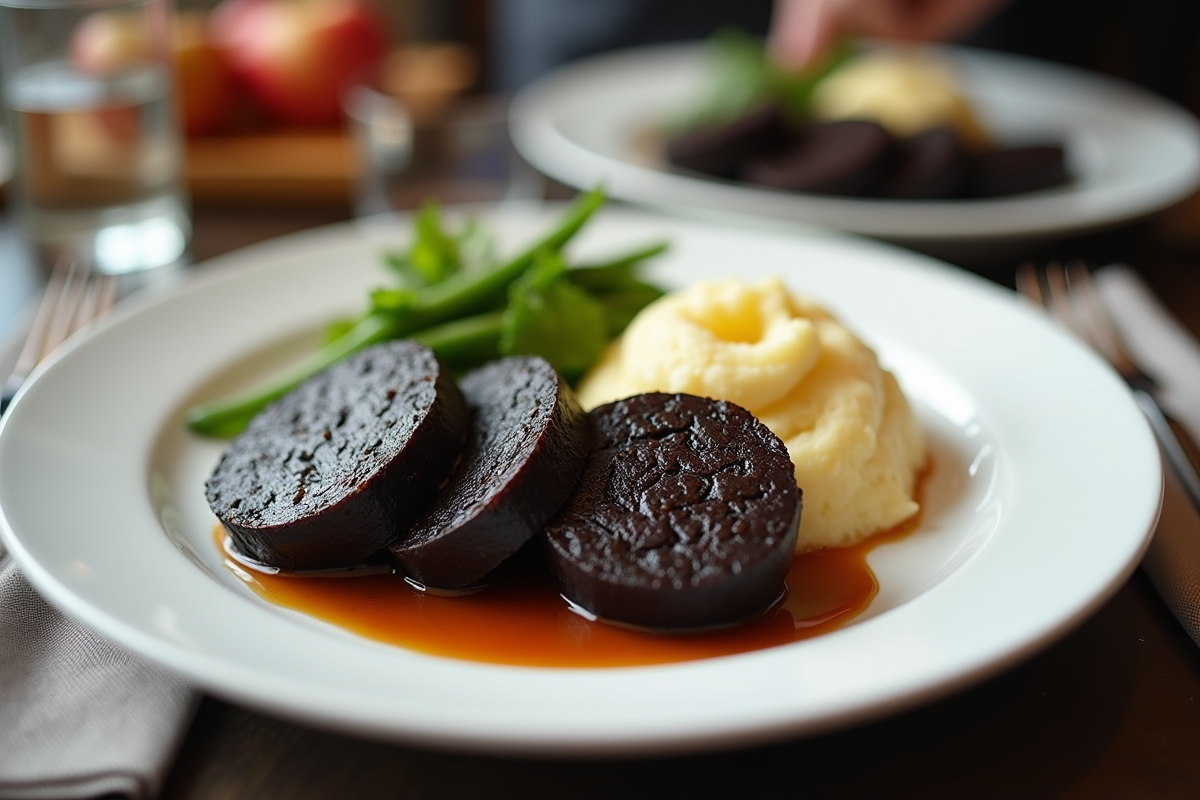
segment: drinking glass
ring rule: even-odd
[[[360,216],[415,208],[432,199],[443,204],[543,200],[543,178],[518,156],[508,136],[506,100],[499,97],[476,97],[459,99],[434,113],[409,108],[405,101],[364,81],[351,86],[343,98],[360,163],[354,210]]]
[[[182,180],[183,147],[177,115],[172,62],[172,0],[0,0],[0,75],[14,156],[14,211],[33,250],[45,265],[72,258],[103,272],[119,275],[183,262],[192,228]]]

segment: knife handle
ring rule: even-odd
[[[1197,466],[1200,462],[1200,448],[1183,425],[1169,416],[1150,392],[1137,387],[1133,392],[1135,400],[1150,424],[1165,459],[1175,474],[1194,509],[1200,515],[1200,477],[1197,473]]]

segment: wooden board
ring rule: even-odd
[[[194,201],[201,203],[268,203],[284,205],[299,205],[349,201],[358,170],[354,144],[349,134],[341,131],[324,132],[284,132],[249,135],[194,138],[188,140],[186,167],[187,183]]]

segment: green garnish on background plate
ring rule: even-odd
[[[707,42],[712,66],[712,78],[699,98],[667,126],[675,133],[729,122],[767,103],[779,103],[788,117],[795,120],[802,120],[809,115],[812,93],[821,80],[859,53],[859,49],[848,41],[843,40],[831,48],[826,56],[817,63],[799,72],[786,72],[771,61],[762,40],[736,28],[725,28],[714,33]]]

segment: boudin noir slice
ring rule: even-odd
[[[629,398],[592,410],[593,448],[577,489],[545,530],[547,556],[564,597],[601,619],[655,629],[691,629],[734,623],[767,609],[780,595],[792,558],[800,519],[801,497],[787,449],[775,434],[739,405],[690,395],[653,393]]]
[[[243,555],[265,565],[287,571],[338,568],[357,565],[385,548],[425,511],[461,453],[470,418],[460,391],[430,349],[412,342],[400,341],[373,346],[323,371],[259,413],[229,447],[206,485],[208,503]]]
[[[588,420],[571,391],[548,362],[538,357],[512,357],[488,364],[465,376],[459,383],[473,417],[465,455],[439,498],[413,529],[392,545],[391,552],[407,576],[429,587],[458,588],[478,581],[532,538],[563,504],[579,479],[589,450]]]

